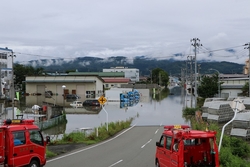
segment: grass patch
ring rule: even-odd
[[[47,149],[46,150],[46,158],[51,158],[57,155],[58,154],[56,154],[52,152]]]
[[[110,122],[108,125],[108,131],[107,128],[107,124],[104,124],[97,128],[91,133],[87,135],[85,135],[85,133],[79,131],[75,132],[72,132],[68,134],[64,134],[62,138],[63,139],[58,140],[50,141],[52,142],[48,145],[55,145],[77,143],[82,143],[88,145],[95,144],[105,140],[115,135],[121,131],[127,128],[129,128],[133,120],[133,118],[130,118],[125,121]],[[50,149],[47,149],[46,154],[48,158],[50,158],[57,155],[49,150]]]

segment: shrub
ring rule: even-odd
[[[75,143],[82,141],[85,139],[84,133],[80,132],[72,132],[68,134],[64,134],[62,140],[62,141],[66,142],[70,142]]]
[[[183,115],[195,115],[195,112],[199,109],[195,108],[190,108],[188,107],[183,110]]]

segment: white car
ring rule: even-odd
[[[73,101],[70,105],[70,106],[75,107],[82,107],[83,106],[83,102],[79,101]]]

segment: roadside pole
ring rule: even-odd
[[[106,128],[108,132],[108,113],[105,109],[103,105],[102,104],[102,109],[105,111],[106,115]]]
[[[108,112],[105,110],[104,105],[107,101],[107,99],[103,96],[101,96],[98,100],[100,104],[101,105],[103,110],[105,111],[106,115],[106,128],[108,132]]]

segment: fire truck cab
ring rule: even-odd
[[[155,165],[157,167],[189,167],[193,166],[198,167],[219,167],[219,157],[218,148],[216,142],[216,131],[209,131],[191,130],[190,126],[186,125],[170,125],[168,126],[164,126],[164,131],[160,139],[156,144]]]
[[[11,120],[7,119],[0,127],[0,165],[3,165],[5,167],[20,167],[24,166],[31,167],[43,167],[46,163],[46,142],[43,137],[38,127],[34,124],[34,120],[16,119]]]

